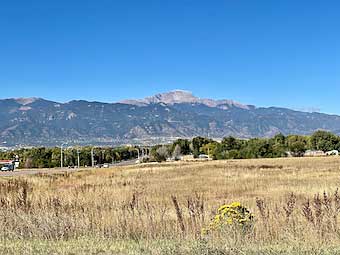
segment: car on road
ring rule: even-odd
[[[0,170],[3,171],[14,171],[14,166],[11,164],[5,164],[7,165],[3,165]]]

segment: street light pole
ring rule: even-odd
[[[61,168],[63,168],[63,145],[61,145]]]
[[[61,164],[60,165],[62,169],[63,167],[63,160],[64,162],[63,153],[63,146],[67,144],[68,143],[62,143],[61,146]]]
[[[91,158],[92,168],[94,168],[94,147],[92,147],[91,152]]]
[[[80,167],[80,151],[78,147],[77,152],[77,159],[78,163],[77,161],[78,165],[78,170]]]

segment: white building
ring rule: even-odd
[[[306,157],[315,157],[326,156],[326,153],[320,150],[307,150],[304,155]]]

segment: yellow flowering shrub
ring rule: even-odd
[[[203,229],[202,231],[205,235],[206,234],[212,231],[220,229],[226,226],[238,226],[245,230],[249,229],[253,224],[253,220],[254,218],[250,211],[244,206],[239,202],[233,202],[233,203],[226,205],[221,206],[218,210],[218,212],[211,222],[208,228]]]

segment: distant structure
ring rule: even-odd
[[[334,150],[326,152],[326,155],[329,156],[339,156],[339,151],[337,150]]]
[[[307,150],[304,154],[305,157],[314,157],[331,156],[339,156],[339,151],[337,150],[333,150],[326,152],[319,150]]]
[[[326,156],[326,153],[320,150],[307,150],[304,155],[306,157],[317,157]]]
[[[140,162],[146,161],[150,158],[151,148],[151,147],[146,146],[144,147],[137,147],[135,150],[137,151],[138,155],[137,163],[142,163]]]
[[[0,166],[4,166],[7,167],[8,170],[13,170],[19,167],[19,157],[17,154],[13,160],[0,160]],[[2,171],[2,168],[1,169]]]
[[[180,160],[185,161],[191,162],[192,161],[208,161],[212,160],[212,158],[205,154],[201,154],[196,158],[195,159],[194,155],[185,155],[180,158]]]

